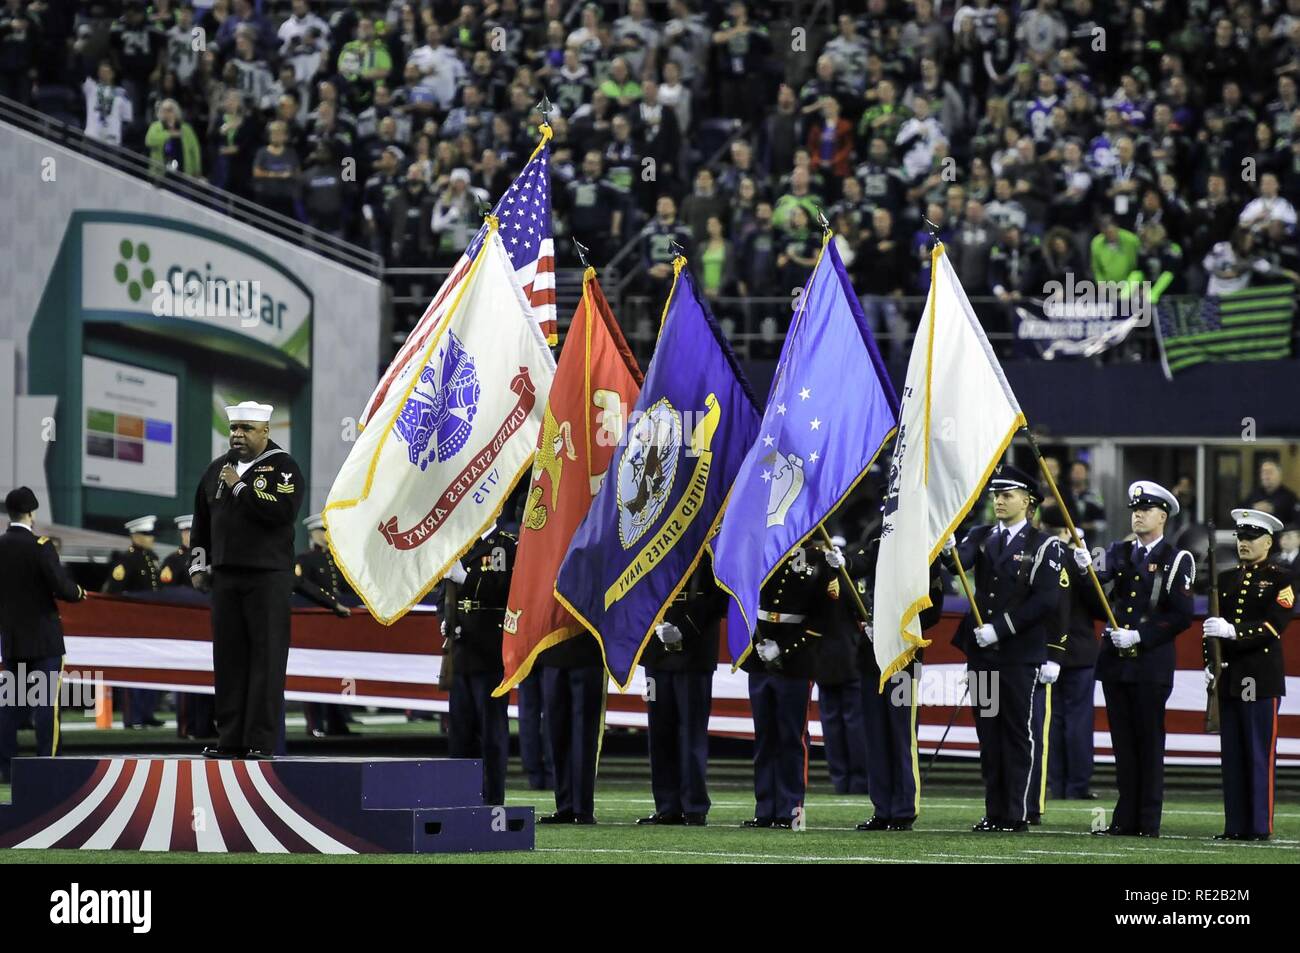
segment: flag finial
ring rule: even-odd
[[[582,265],[586,268],[590,267],[588,259],[588,248],[575,238],[571,240],[577,255]]]

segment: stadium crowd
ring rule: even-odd
[[[482,201],[496,199],[537,143],[542,97],[551,103],[555,237],[578,236],[601,262],[639,234],[647,281],[666,274],[675,242],[690,250],[708,295],[777,296],[802,283],[819,247],[817,216],[824,209],[874,323],[899,332],[909,319],[897,300],[929,286],[929,218],[946,244],[968,293],[1014,302],[1053,280],[1147,281],[1155,293],[1234,291],[1258,275],[1300,273],[1296,207],[1300,199],[1300,0],[969,0],[871,0],[815,5],[836,15],[802,23],[798,5],[689,0],[531,0],[347,2],[216,0],[207,6],[163,0],[5,0],[0,15],[0,94],[82,125],[89,137],[148,153],[158,168],[184,172],[379,253],[389,266],[447,265],[457,257],[480,220]]]

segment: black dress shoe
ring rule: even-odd
[[[776,818],[772,820],[771,825],[773,829],[784,829],[788,830],[793,828],[793,818]]]
[[[999,825],[997,829],[999,832],[1010,833],[1020,833],[1028,831],[1031,822],[1027,821],[1021,821],[1017,822],[1009,823]]]
[[[1248,835],[1224,832],[1219,834],[1214,835],[1213,839],[1217,841],[1240,841],[1246,839]]]
[[[888,831],[912,831],[915,820],[915,817],[910,818],[893,819],[888,822]]]
[[[246,760],[263,760],[268,761],[274,759],[274,754],[262,749],[249,749],[241,756]]]
[[[1108,836],[1131,836],[1137,833],[1136,831],[1121,828],[1113,824],[1108,827],[1091,831],[1090,833],[1095,836],[1101,835]]]
[[[661,813],[657,812],[637,820],[637,825],[646,826],[679,826],[684,824],[684,815],[676,813]]]
[[[742,827],[749,828],[771,828],[774,822],[772,818],[765,818],[755,817],[742,822]]]
[[[1088,791],[1082,794],[1069,796],[1067,800],[1084,800],[1082,801],[1098,800],[1099,796],[1096,792]]]
[[[201,753],[203,758],[216,759],[234,759],[239,757],[243,754],[242,750],[229,748],[213,745],[208,745],[203,748]]]
[[[561,811],[546,815],[536,818],[535,824],[571,824],[575,822],[576,815],[571,811]]]
[[[858,831],[868,832],[885,831],[890,829],[890,821],[877,815],[873,815],[867,821],[857,824],[855,828]]]
[[[327,736],[324,730],[319,728],[313,728],[309,730],[310,736],[314,739],[323,739]]]
[[[1244,840],[1261,842],[1270,840],[1271,835],[1267,833],[1253,833],[1242,836]]]
[[[683,816],[682,822],[684,826],[689,826],[702,827],[707,826],[707,815],[703,813],[686,812]]]
[[[143,721],[139,727],[159,728],[164,726],[164,722],[152,717]]]
[[[1158,831],[1146,831],[1140,830],[1135,832],[1137,837],[1141,838],[1158,839],[1160,835]]]
[[[585,814],[574,816],[572,823],[579,825],[594,825],[598,823],[593,815]]]
[[[999,830],[1000,825],[996,822],[986,816],[971,827],[972,832],[994,832]]]
[[[1032,815],[1027,818],[1028,825],[1035,826],[1041,826],[1041,815]]]

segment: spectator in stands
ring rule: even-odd
[[[200,176],[202,172],[201,145],[191,125],[184,120],[180,106],[174,99],[165,99],[158,106],[157,117],[146,132],[145,143],[150,152],[151,160],[158,171],[180,171],[191,176]]]
[[[715,307],[718,297],[730,294],[733,281],[734,259],[732,244],[726,238],[721,217],[714,215],[707,219],[705,232],[697,252],[700,265],[700,282],[705,295]]]
[[[483,217],[478,207],[485,197],[471,189],[471,172],[465,167],[453,169],[445,187],[439,193],[432,210],[431,226],[435,241],[437,261],[449,264],[455,261],[463,251],[478,229]]]
[[[259,111],[272,108],[274,103],[274,77],[266,62],[258,57],[255,42],[255,36],[251,28],[242,28],[236,32],[235,45],[235,54],[232,61],[237,71],[237,85],[244,99],[246,107],[251,111]]]
[[[869,230],[860,242],[853,272],[854,282],[864,313],[874,334],[885,343],[884,350],[890,360],[897,360],[907,353],[908,324],[903,315],[899,299],[903,294],[910,263],[907,251],[896,238],[892,214],[886,207],[879,206],[873,211]]]
[[[116,71],[110,62],[106,60],[99,64],[97,79],[86,78],[83,84],[86,108],[85,136],[113,145],[121,145],[126,131],[133,121],[134,112],[132,104],[124,88],[116,83]]]
[[[387,259],[399,267],[427,266],[434,259],[434,237],[431,226],[435,199],[424,181],[422,167],[414,165],[408,168],[401,188],[395,189],[389,197],[384,219],[389,230]]]
[[[773,226],[773,209],[771,201],[760,199],[755,203],[753,224],[741,241],[734,270],[738,293],[744,297],[764,298],[773,296],[782,290],[777,282],[776,265],[780,235]]]
[[[640,285],[641,290],[653,301],[663,301],[673,278],[672,263],[677,254],[692,258],[692,237],[688,229],[677,220],[677,204],[671,196],[665,194],[659,196],[656,202],[654,219],[642,231],[642,263],[645,270],[645,278]]]
[[[663,81],[659,87],[658,93],[660,102],[675,113],[679,131],[684,136],[691,127],[692,109],[692,95],[690,89],[683,84],[681,67],[676,61],[669,61],[663,65]]]
[[[968,295],[979,295],[985,293],[989,255],[997,233],[987,217],[983,204],[973,199],[965,203],[964,215],[954,234],[949,256],[961,282]]]
[[[594,149],[584,155],[580,175],[553,193],[556,200],[555,204],[567,217],[571,236],[585,245],[603,254],[613,249],[621,238],[626,193],[605,177],[601,154]]]
[[[676,181],[680,179],[679,171],[682,148],[682,139],[676,114],[661,102],[659,84],[648,78],[641,84],[641,98],[630,113],[633,131],[642,154],[655,157],[659,166],[658,173],[662,181]],[[737,139],[742,143],[748,148],[748,142]]]
[[[308,157],[306,166],[301,175],[301,190],[303,211],[307,222],[315,228],[339,238],[344,238],[346,206],[346,184],[343,179],[339,163],[328,143],[322,141]]]
[[[1283,476],[1279,463],[1273,459],[1264,459],[1259,466],[1257,484],[1239,505],[1243,507],[1258,509],[1271,513],[1285,524],[1289,524],[1295,521],[1298,515],[1296,494],[1282,482]]]
[[[1278,176],[1272,172],[1266,172],[1260,178],[1259,196],[1249,202],[1242,211],[1239,218],[1239,225],[1257,232],[1266,230],[1268,225],[1276,221],[1288,226],[1295,226],[1297,222],[1296,210],[1288,200],[1280,195]]]
[[[792,172],[789,183],[789,190],[780,196],[774,207],[774,224],[779,229],[788,229],[791,216],[795,208],[801,208],[811,222],[822,202],[821,197],[812,192],[810,184],[811,175],[806,167],[795,167]]]
[[[301,161],[296,151],[288,143],[288,130],[286,124],[280,121],[274,121],[267,126],[268,144],[257,153],[253,166],[253,192],[259,203],[269,209],[287,217],[302,220],[303,216],[300,209]]]
[[[407,62],[415,65],[421,78],[421,84],[428,89],[438,110],[443,111],[449,109],[454,101],[457,89],[465,74],[465,68],[453,49],[444,44],[441,30],[435,23],[427,28],[425,45],[413,51],[409,56]]]
[[[1118,283],[1125,282],[1136,268],[1140,242],[1136,234],[1119,226],[1115,216],[1103,215],[1099,221],[1099,231],[1090,242],[1090,260],[1093,279],[1099,283],[1107,282]]]
[[[607,76],[598,84],[598,88],[621,110],[628,110],[641,100],[641,85],[632,76],[626,60],[617,56],[612,62]]]
[[[279,55],[292,66],[300,83],[308,83],[316,75],[329,42],[330,34],[328,25],[310,9],[309,0],[292,0],[290,16],[278,27]]]
[[[1222,295],[1245,289],[1251,282],[1253,275],[1268,273],[1270,264],[1254,249],[1254,237],[1248,229],[1236,228],[1230,240],[1216,242],[1202,262],[1202,266],[1209,277],[1207,295]]]
[[[813,219],[804,206],[796,204],[791,206],[784,230],[784,239],[777,256],[777,265],[781,287],[792,289],[802,287],[816,261],[820,245],[820,230],[813,230]]]
[[[727,212],[728,201],[717,189],[713,170],[708,167],[701,167],[695,176],[694,191],[684,199],[681,205],[680,215],[682,222],[690,232],[696,245],[704,242],[707,236],[707,223],[710,218],[716,218],[722,221]]]
[[[841,116],[841,108],[837,99],[828,96],[821,100],[820,117],[814,121],[809,131],[807,147],[811,157],[812,172],[821,172],[841,179],[851,174],[851,162],[854,145],[852,124]]]
[[[375,35],[374,21],[367,16],[358,20],[356,38],[343,45],[338,55],[337,66],[340,77],[346,85],[349,104],[354,111],[362,110],[372,102],[376,83],[388,80],[393,68],[393,60],[386,43]]]
[[[20,0],[8,0],[5,9],[0,11],[0,95],[26,105],[31,102],[32,82],[37,76],[36,63],[38,51],[39,25],[33,22]]]
[[[123,16],[111,25],[110,44],[114,64],[133,107],[133,114],[140,117],[144,115],[145,98],[165,45],[165,35],[147,21],[143,0],[127,0],[123,8]]]
[[[1027,239],[1021,229],[1015,226],[1004,229],[1001,238],[989,252],[989,286],[994,295],[1003,306],[1001,310],[991,309],[987,317],[992,330],[993,345],[1000,354],[1007,355],[1013,352],[1013,338],[1019,322],[1015,308],[1026,299],[1042,293],[1041,288],[1035,284],[1039,269],[1037,247],[1039,242],[1031,236]]]
[[[766,27],[751,20],[747,5],[739,0],[733,0],[727,7],[727,17],[712,37],[717,59],[718,91],[722,115],[735,117],[745,122],[753,120],[767,99],[766,80],[766,59],[772,47]]]

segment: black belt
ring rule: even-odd
[[[456,602],[457,609],[462,612],[485,611],[505,611],[505,607],[497,607],[484,604],[477,600],[462,599]]]

